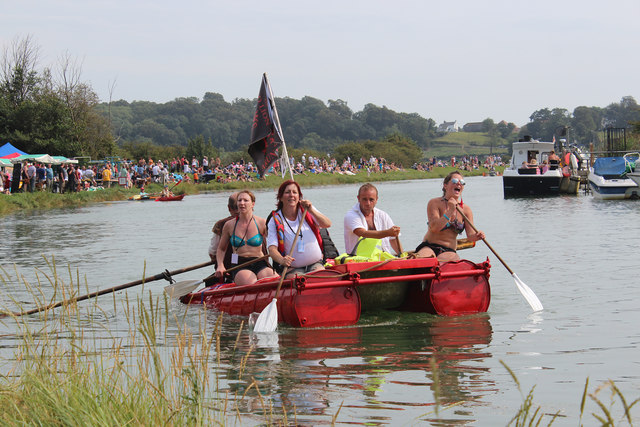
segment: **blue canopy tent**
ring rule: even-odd
[[[4,158],[9,156],[9,158],[10,158],[16,157],[20,155],[24,155],[28,154],[20,150],[15,147],[10,143],[7,143],[0,147],[0,158]]]

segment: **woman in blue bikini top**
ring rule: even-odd
[[[243,190],[237,194],[237,202],[238,216],[234,219],[226,222],[222,230],[220,241],[217,251],[217,259],[223,259],[228,246],[231,245],[232,251],[231,262],[232,266],[243,264],[264,256],[265,252],[264,244],[266,232],[266,219],[254,216],[255,196],[250,190]],[[250,284],[260,279],[276,275],[266,260],[259,260],[239,270],[235,270],[233,280],[238,285]],[[216,275],[221,278],[227,269],[221,262],[217,267]]]

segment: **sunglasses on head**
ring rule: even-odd
[[[453,178],[452,177],[451,182],[454,184],[459,184],[465,187],[466,183],[463,179]]]

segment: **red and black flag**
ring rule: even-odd
[[[261,176],[270,168],[273,163],[279,159],[278,148],[284,143],[284,139],[280,130],[275,105],[267,79],[266,72],[263,77],[258,98],[256,112],[253,120],[250,144],[248,151],[255,163]]]

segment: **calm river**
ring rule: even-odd
[[[630,402],[640,397],[640,261],[637,246],[640,241],[640,201],[598,201],[589,196],[503,200],[501,177],[468,177],[463,200],[473,208],[476,226],[486,232],[488,242],[541,300],[546,309],[534,315],[517,289],[511,276],[482,242],[460,255],[475,261],[491,260],[492,299],[488,314],[459,318],[444,318],[420,314],[382,313],[365,317],[357,327],[318,330],[280,329],[273,343],[259,343],[250,355],[247,370],[261,385],[263,394],[271,397],[274,407],[296,407],[297,422],[306,425],[328,424],[337,412],[337,424],[400,425],[504,425],[515,415],[524,398],[501,360],[515,373],[525,396],[535,384],[534,404],[547,414],[561,413],[555,425],[577,425],[583,388],[588,377],[590,393],[610,378]],[[226,215],[226,194],[188,195],[181,203],[116,202],[75,209],[18,214],[0,218],[0,266],[14,277],[16,269],[32,283],[37,276],[36,270],[48,271],[43,257],[55,256],[57,268],[78,271],[90,290],[110,287],[160,273],[206,262],[213,221]],[[401,240],[405,249],[415,248],[426,230],[426,200],[440,194],[441,179],[377,184],[381,196],[377,207],[387,211],[402,230]],[[341,186],[303,189],[304,195],[333,220],[330,232],[339,250],[343,251],[342,217],[355,202],[358,185]],[[222,391],[240,392],[251,380],[239,380],[233,368],[222,369],[212,362],[211,369],[217,371]],[[2,305],[12,307],[8,296],[28,303],[31,295],[11,279],[2,293]],[[430,359],[438,361],[441,405],[458,404],[434,414],[433,380]],[[256,213],[265,217],[275,204],[274,191],[257,193]],[[4,358],[13,343],[10,325],[1,325],[0,340]],[[223,339],[234,342],[239,320],[227,318],[223,326]],[[177,276],[177,280],[200,279],[212,272],[212,266]],[[597,424],[591,413],[602,413],[590,399],[582,421],[589,425]],[[238,343],[245,352],[257,341],[246,329]],[[196,319],[199,308],[187,310],[177,302],[169,309]],[[121,328],[124,317],[115,315],[105,327]],[[166,281],[147,284],[145,289],[160,293]],[[130,300],[143,293],[140,286],[126,291]],[[620,418],[620,404],[617,400],[611,412]],[[223,367],[233,357],[222,350]],[[633,408],[636,423],[640,418],[640,403]],[[609,393],[597,396],[608,405]],[[103,303],[113,308],[110,294]],[[251,412],[250,403],[239,412]]]

